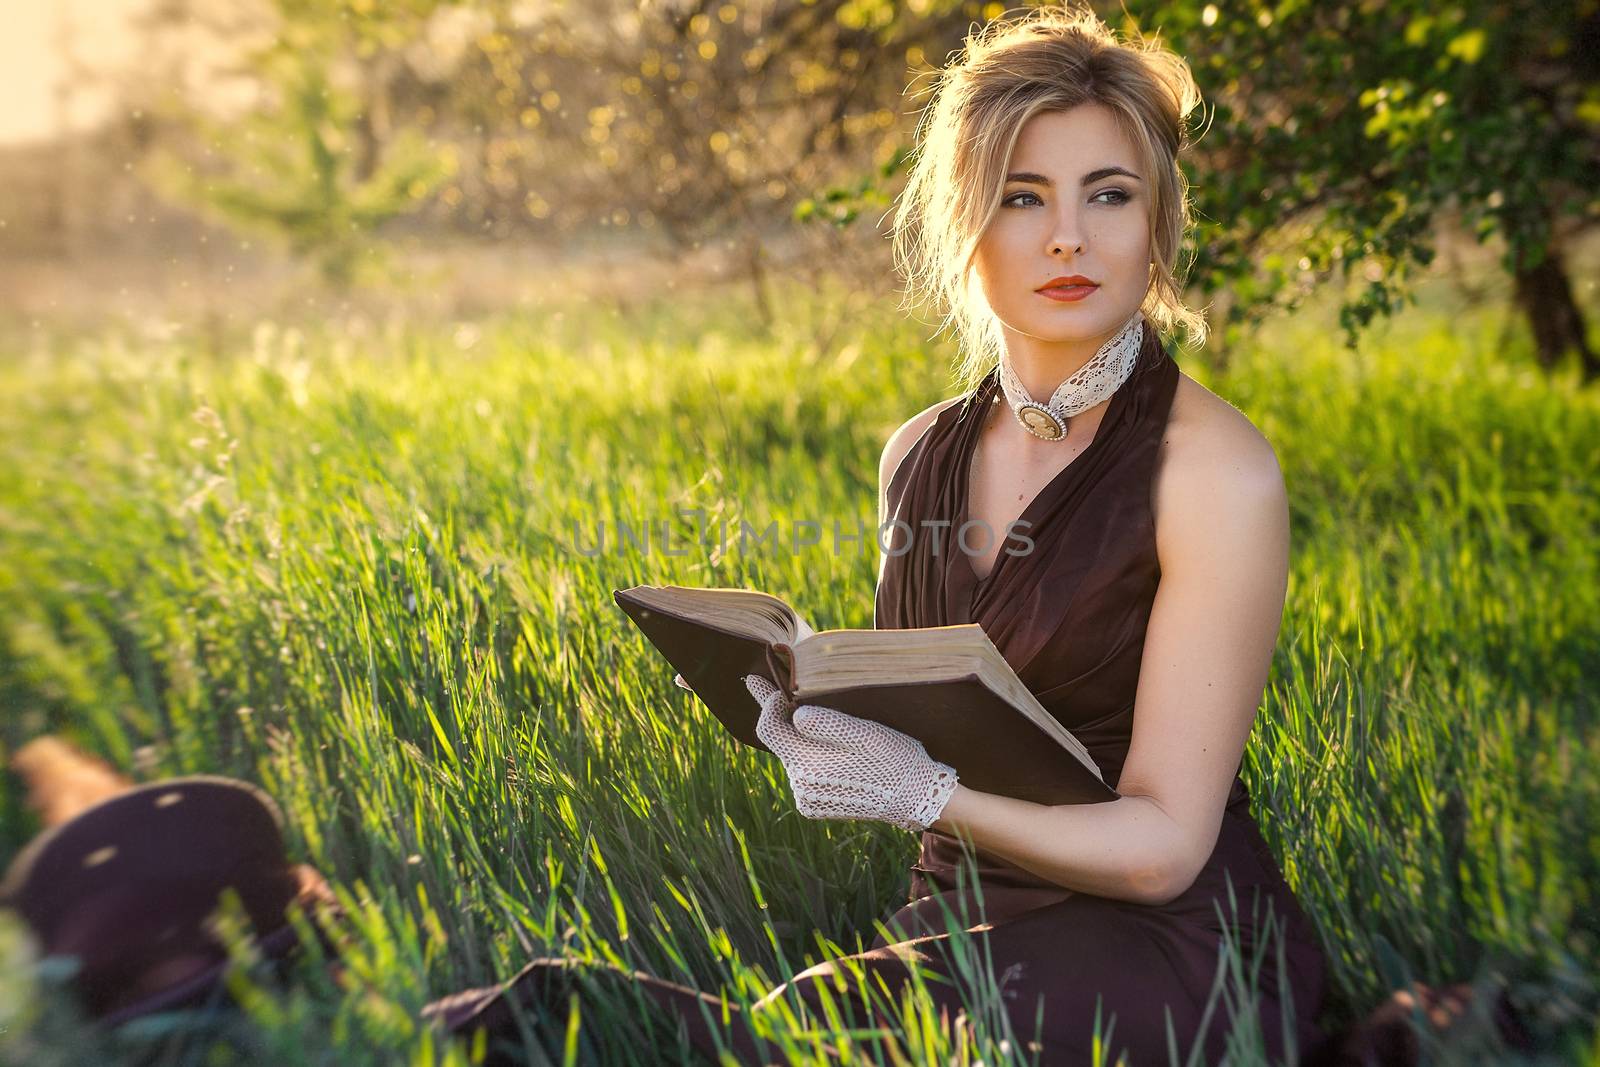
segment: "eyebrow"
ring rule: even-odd
[[[1080,181],[1080,185],[1088,185],[1112,175],[1122,175],[1138,180],[1142,180],[1138,175],[1122,167],[1114,165],[1096,169],[1084,175]],[[1019,182],[1051,187],[1054,183],[1046,176],[1031,172],[1017,172],[1007,175],[1006,182]]]

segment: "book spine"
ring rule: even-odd
[[[792,659],[792,648],[785,643],[768,644],[765,650],[765,657],[774,684],[783,691],[785,697],[792,701],[795,694]]]

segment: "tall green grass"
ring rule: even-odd
[[[256,780],[284,807],[291,854],[326,873],[352,910],[351,981],[337,987],[309,960],[285,994],[238,973],[244,1018],[163,1017],[106,1037],[81,1029],[13,924],[0,929],[0,1052],[23,1063],[134,1062],[467,1063],[469,1048],[443,1044],[414,1020],[427,999],[510,976],[528,957],[564,954],[643,970],[748,1003],[812,962],[868,948],[877,922],[903,901],[916,838],[876,822],[812,822],[797,815],[778,761],[728,738],[612,604],[610,589],[644,582],[747,586],[780,592],[817,626],[871,626],[877,453],[896,424],[950,391],[947,345],[878,304],[826,291],[795,300],[770,334],[752,330],[749,308],[722,295],[627,315],[574,306],[468,324],[268,321],[223,349],[111,331],[9,355],[0,369],[0,757],[45,730],[67,734],[143,779],[204,771]],[[1180,351],[1183,369],[1241,408],[1277,447],[1293,505],[1293,567],[1280,648],[1244,769],[1263,831],[1319,928],[1332,968],[1331,1026],[1368,1007],[1408,973],[1432,982],[1503,975],[1535,1016],[1547,1053],[1565,1061],[1600,1056],[1594,1004],[1600,850],[1595,677],[1600,674],[1599,401],[1594,390],[1534,370],[1525,347],[1489,344],[1497,309],[1415,311],[1348,351],[1323,315],[1308,312],[1233,352],[1225,375]],[[911,996],[888,1043],[780,1008],[756,1024],[793,1061],[939,1061],[1028,1062],[1027,1034],[1011,1032],[982,959],[967,972],[976,1033],[941,1032],[926,997]],[[552,1062],[658,1062],[686,1053],[627,990],[597,982],[540,1026]],[[697,549],[694,508],[736,538],[740,520],[790,538],[803,518],[824,523],[818,546]],[[675,555],[594,541],[599,521],[673,525]],[[0,857],[11,855],[37,828],[11,775],[0,785]],[[1249,960],[1231,956],[1232,984],[1216,1004],[1253,994]],[[1245,1022],[1230,1062],[1263,1060]],[[833,519],[866,541],[832,547]]]

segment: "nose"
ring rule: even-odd
[[[1055,220],[1055,226],[1050,236],[1049,250],[1051,255],[1058,255],[1065,249],[1071,248],[1076,255],[1084,252],[1085,236],[1080,215],[1080,205],[1070,201],[1063,201]]]

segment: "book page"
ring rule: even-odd
[[[684,618],[693,618],[715,628],[766,641],[790,641],[795,617],[791,608],[779,598],[755,590],[723,587],[688,587],[669,585],[665,586],[637,586],[626,590],[632,597],[653,609]]]
[[[933,683],[975,673],[983,684],[1078,759],[1098,777],[1103,775],[1087,749],[1041,705],[1019,678],[979,625],[969,623],[932,627],[886,630],[827,629],[795,656],[795,687],[802,700],[807,693],[878,684],[888,681]]]

